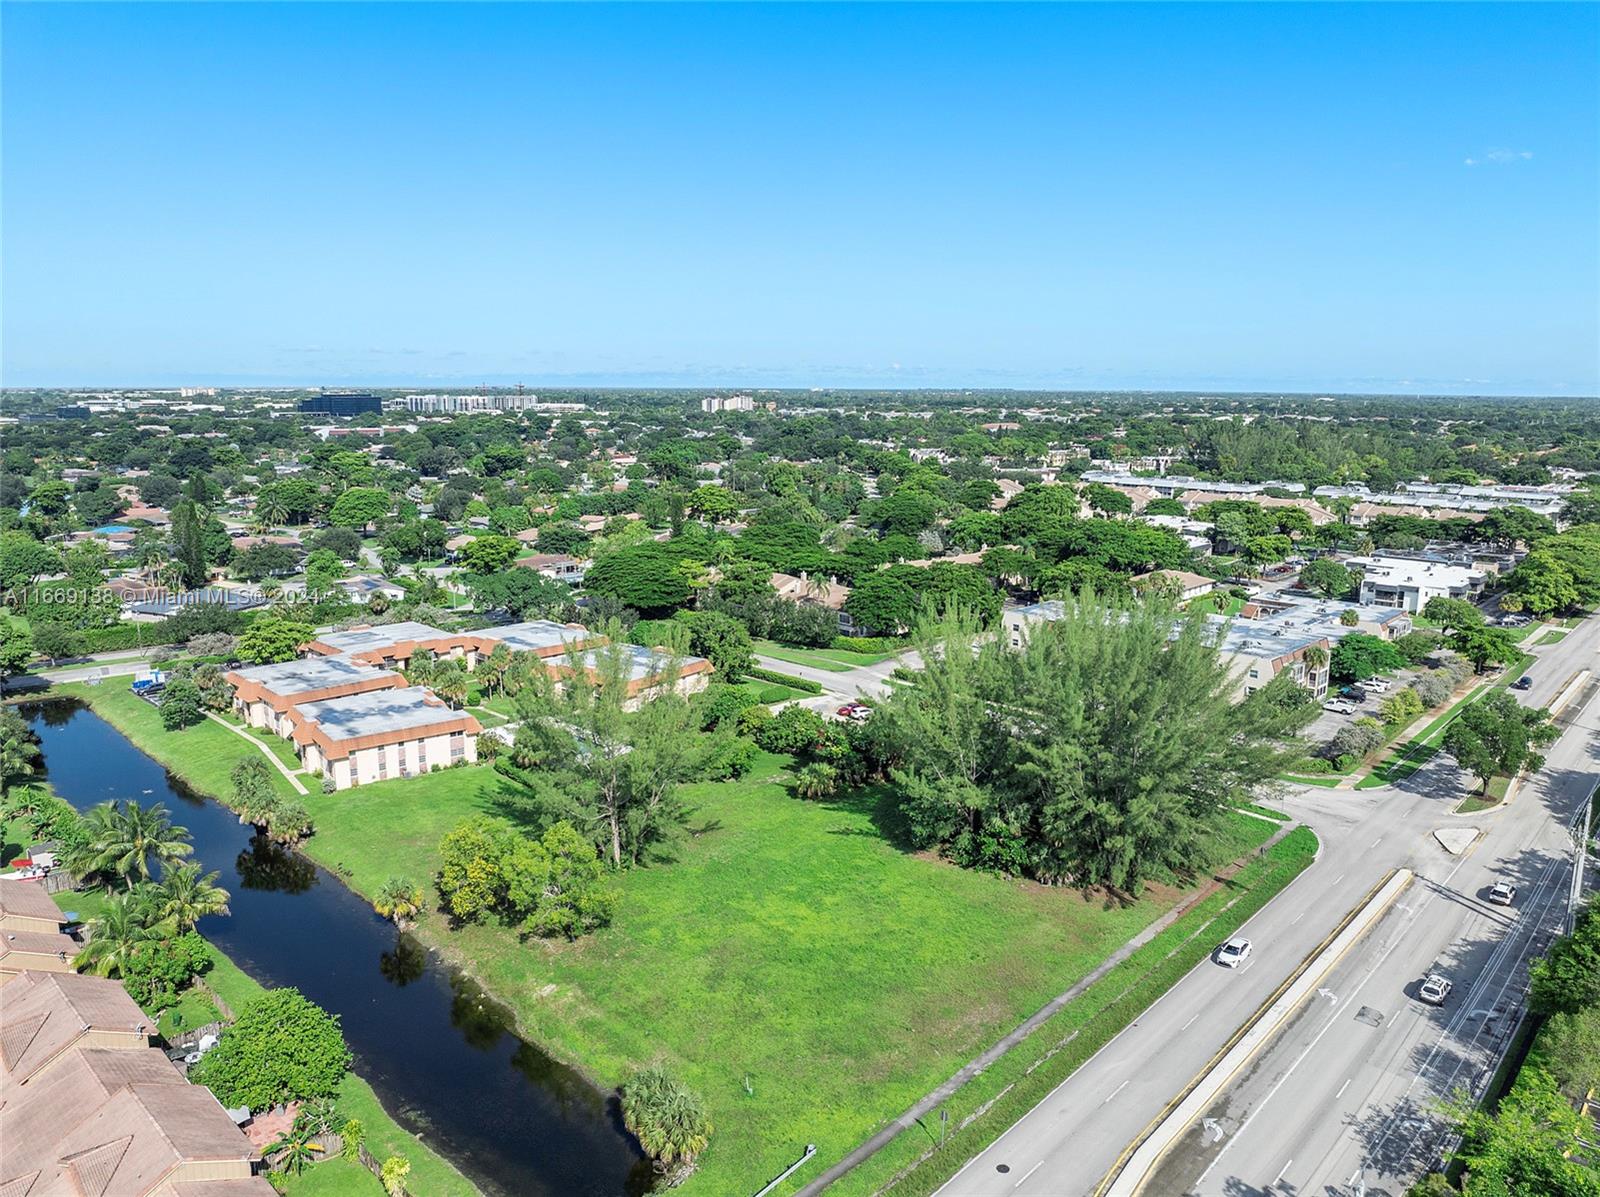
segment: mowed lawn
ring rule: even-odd
[[[749,777],[687,788],[693,815],[673,858],[621,876],[623,899],[614,925],[573,944],[527,939],[496,925],[451,930],[436,912],[425,916],[418,930],[513,1008],[524,1033],[610,1088],[643,1064],[663,1063],[703,1095],[717,1129],[687,1192],[747,1197],[816,1142],[820,1156],[805,1171],[821,1171],[1135,934],[1177,900],[1177,890],[1159,887],[1131,906],[960,869],[901,846],[884,790],[870,790],[828,804],[800,801],[787,788],[789,760],[764,754]],[[368,896],[395,875],[432,890],[439,838],[471,813],[507,814],[493,767],[478,765],[306,798],[317,830],[304,849]],[[1274,833],[1267,821],[1234,814],[1210,848],[1208,865],[1232,860]],[[222,780],[248,744],[219,727],[209,772]],[[163,759],[187,754],[188,732],[165,739],[158,726],[151,747]]]
[[[786,789],[786,759],[764,755],[752,775],[737,782],[691,786],[691,835],[674,850],[678,858],[624,875],[622,907],[613,926],[574,944],[521,941],[511,930],[488,926],[450,931],[438,914],[427,917],[421,931],[514,1008],[524,1032],[610,1087],[640,1064],[663,1062],[705,1097],[718,1129],[689,1192],[744,1195],[753,1192],[815,1142],[823,1164],[841,1155],[1145,926],[1176,898],[1170,890],[1128,907],[958,869],[895,846],[892,828],[880,827],[881,791],[829,805],[797,800]],[[463,817],[499,808],[494,771],[480,767],[312,798],[319,831],[307,848],[369,894],[392,874],[425,883],[437,866],[437,839]],[[1213,847],[1217,860],[1230,859],[1272,834],[1269,823],[1238,815]]]

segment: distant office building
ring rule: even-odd
[[[87,405],[73,404],[57,407],[52,414],[56,419],[79,419],[88,418],[92,413]]]
[[[584,410],[581,404],[540,404],[535,395],[510,394],[468,393],[464,394],[422,394],[406,396],[403,401],[405,409],[412,412],[437,413],[498,412],[517,412],[535,410]]]
[[[299,411],[304,414],[315,414],[345,417],[379,413],[382,409],[382,401],[376,394],[356,392],[326,392],[315,397],[303,400],[299,403]]]
[[[218,388],[212,387],[180,387],[178,396],[185,399],[203,397],[215,397],[218,393]]]
[[[753,411],[756,403],[751,395],[735,395],[733,396],[709,396],[701,400],[701,407],[703,412],[712,413],[731,411]]]

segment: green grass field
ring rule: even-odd
[[[643,1064],[662,1062],[703,1095],[718,1129],[687,1191],[747,1197],[815,1142],[824,1161],[837,1158],[1101,960],[1178,900],[1179,889],[1159,886],[1129,904],[963,870],[905,849],[885,792],[870,789],[828,804],[799,801],[787,789],[787,759],[764,755],[741,781],[690,786],[691,832],[675,849],[676,858],[622,876],[623,900],[614,925],[574,944],[528,941],[493,925],[450,931],[437,914],[424,917],[418,931],[513,1008],[522,1032],[609,1087]],[[500,781],[490,766],[476,766],[306,798],[318,830],[306,850],[367,895],[396,875],[431,889],[439,838],[469,813],[500,812]],[[1270,822],[1235,813],[1209,845],[1207,867],[1235,859],[1274,833]],[[212,776],[222,778],[248,744],[218,727]],[[160,758],[184,751],[184,740],[157,730],[144,746]],[[104,711],[119,726],[126,703]]]
[[[806,803],[789,796],[784,759],[766,756],[752,775],[737,782],[689,787],[695,833],[679,847],[679,860],[628,873],[617,923],[577,944],[522,943],[497,926],[450,931],[433,915],[419,929],[515,1009],[522,1030],[609,1086],[643,1062],[664,1061],[706,1097],[719,1131],[689,1187],[695,1192],[748,1194],[794,1159],[807,1141],[836,1157],[1097,962],[1175,901],[1175,891],[1160,890],[1130,907],[960,870],[895,847],[892,822],[879,791],[831,804]],[[311,800],[319,831],[307,848],[368,894],[396,873],[425,885],[437,866],[436,841],[465,815],[497,808],[493,770],[479,768],[369,786]],[[1212,850],[1215,860],[1230,859],[1273,833],[1263,820],[1234,815]]]
[[[754,648],[758,654],[791,663],[805,665],[831,672],[846,672],[853,669],[876,664],[892,659],[897,653],[860,653],[839,649],[799,648],[781,645],[768,640],[757,640]]]

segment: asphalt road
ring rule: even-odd
[[[1431,1146],[1421,1126],[1383,1136],[1386,1118],[1427,1107],[1435,1089],[1478,1074],[1509,1020],[1504,1015],[1488,1024],[1458,1016],[1513,995],[1534,941],[1565,908],[1565,825],[1595,778],[1597,699],[1549,751],[1547,767],[1504,808],[1465,819],[1452,813],[1471,783],[1441,754],[1397,786],[1360,791],[1297,786],[1278,803],[1317,832],[1324,846],[1318,861],[1242,930],[1256,945],[1252,959],[1236,971],[1203,962],[944,1186],[946,1197],[1074,1196],[1092,1193],[1108,1170],[1304,958],[1391,869],[1409,865],[1420,877],[1398,906],[1358,944],[1324,984],[1334,994],[1305,1007],[1207,1113],[1222,1133],[1200,1127],[1168,1159],[1148,1193],[1218,1192],[1234,1197],[1355,1192],[1338,1186],[1370,1160],[1367,1193],[1378,1193],[1385,1166],[1411,1173]],[[1591,619],[1560,643],[1540,650],[1523,702],[1544,706],[1580,668],[1600,669],[1600,619]],[[1420,1008],[1408,990],[1435,964],[1461,980],[1442,1016]],[[1450,857],[1431,836],[1435,828],[1479,826],[1487,833],[1463,858]],[[1481,901],[1480,891],[1504,873],[1523,888],[1510,915]],[[1385,1016],[1378,1027],[1353,1021],[1364,1005]]]

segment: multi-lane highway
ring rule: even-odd
[[[1177,1095],[1372,887],[1397,867],[1411,867],[1418,877],[1401,901],[1334,967],[1317,996],[1293,1017],[1174,1148],[1144,1189],[1151,1194],[1220,1193],[1236,1197],[1399,1192],[1444,1145],[1435,1101],[1462,1084],[1477,1083],[1503,1046],[1530,959],[1565,917],[1573,845],[1566,829],[1595,781],[1600,703],[1588,686],[1564,713],[1562,738],[1549,750],[1547,767],[1501,809],[1469,817],[1453,814],[1469,783],[1442,754],[1395,787],[1356,791],[1306,788],[1284,796],[1282,805],[1317,831],[1324,845],[1317,863],[1243,929],[1256,945],[1253,958],[1237,971],[1203,963],[963,1170],[942,1191],[951,1197],[1090,1194]],[[1600,671],[1600,619],[1591,619],[1558,644],[1539,649],[1526,704],[1547,705],[1582,669]],[[1421,1006],[1414,994],[1421,975],[1436,967],[1457,982],[1444,1010]],[[1453,856],[1433,837],[1436,829],[1474,827],[1483,833],[1465,853]],[[1504,875],[1519,886],[1518,904],[1507,910],[1482,901],[1489,884]]]

